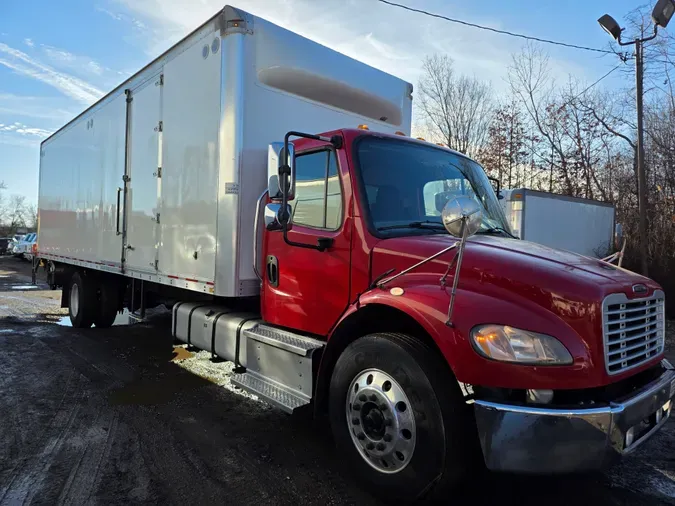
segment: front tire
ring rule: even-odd
[[[331,426],[338,449],[346,457],[348,465],[373,493],[385,499],[406,502],[441,493],[462,481],[478,444],[470,410],[462,398],[456,381],[437,353],[418,340],[402,334],[382,333],[365,336],[351,343],[339,357],[331,378],[329,403]]]
[[[76,328],[90,328],[93,322],[96,312],[96,281],[80,272],[75,272],[72,277],[69,288],[69,313],[71,325]]]

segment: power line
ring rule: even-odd
[[[561,108],[571,104],[584,94],[603,80],[615,71],[621,67],[625,63],[620,63],[595,81],[562,105]]]
[[[526,35],[481,25],[453,18],[423,10],[414,8],[387,0],[377,0],[384,4],[433,17],[459,24],[484,30],[529,40],[581,50],[606,54],[617,54],[612,51],[595,48],[546,39]]]

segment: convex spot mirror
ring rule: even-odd
[[[474,235],[479,229],[482,222],[482,209],[479,203],[475,200],[469,197],[463,196],[458,196],[448,201],[445,205],[442,212],[442,221],[446,229],[452,236],[462,238],[462,228],[463,224],[467,227],[465,232],[467,237]]]
[[[275,200],[282,200],[282,193],[281,178],[278,170],[284,165],[284,142],[276,142],[269,145],[268,150],[268,188],[270,199]],[[290,201],[294,199],[295,191],[295,152],[293,144],[289,144],[289,156],[288,163],[291,169],[291,173],[288,179],[289,186],[287,194],[287,200]]]
[[[283,224],[284,216],[282,216],[282,203],[270,203],[266,205],[264,212],[264,218],[265,226],[268,231],[277,231],[283,229]],[[290,230],[290,220],[292,212],[291,206],[287,203],[286,210],[286,216]]]

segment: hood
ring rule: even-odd
[[[652,280],[622,268],[569,251],[559,250],[531,242],[500,237],[483,235],[470,238],[466,244],[462,272],[462,277],[468,271],[484,280],[491,278],[496,281],[501,278],[542,288],[542,284],[548,280],[557,282],[549,289],[557,291],[575,291],[580,289],[587,293],[589,289],[597,296],[618,291],[625,292],[628,297],[636,297],[632,288],[634,284],[643,284],[648,288],[648,295],[660,287]],[[380,241],[373,250],[372,277],[391,268],[403,269],[455,243],[456,239],[447,235],[430,235],[387,239]],[[454,250],[421,267],[417,272],[444,272],[448,262],[455,254]]]

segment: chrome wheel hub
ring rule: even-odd
[[[401,386],[388,374],[378,369],[368,369],[358,374],[351,383],[347,398],[346,407],[347,423],[353,442],[366,462],[380,472],[389,474],[399,472],[407,466],[412,457],[416,441],[415,420],[411,405]]]
[[[70,298],[69,303],[72,316],[76,317],[79,311],[79,288],[77,284],[72,284],[70,291]]]

